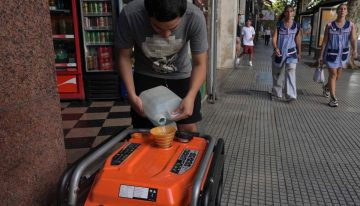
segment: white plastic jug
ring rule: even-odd
[[[144,112],[148,118],[155,126],[159,126],[168,124],[172,123],[169,119],[174,116],[171,113],[175,111],[180,104],[182,99],[166,87],[162,86],[159,86],[143,91],[139,96],[143,103]]]

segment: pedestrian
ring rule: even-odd
[[[143,106],[147,102],[142,102],[138,95],[143,91],[161,85],[166,86],[176,94],[183,99],[180,105],[174,112],[175,117],[171,119],[177,123],[178,130],[183,131],[197,132],[197,124],[202,118],[200,111],[201,107],[201,99],[199,90],[206,77],[207,53],[208,48],[206,22],[203,13],[194,5],[184,0],[133,0],[120,13],[118,22],[116,26],[116,34],[115,45],[118,52],[117,56],[120,73],[125,85],[127,89],[129,102],[131,106],[131,112],[132,124],[134,128],[150,128],[154,126],[144,115]],[[134,72],[132,69],[131,56],[134,47]],[[190,45],[191,57],[188,54]]]
[[[346,68],[346,67],[349,62],[349,56],[350,47],[349,43],[351,43],[351,53],[354,58],[358,57],[357,56],[357,45],[356,28],[352,22],[346,19],[348,12],[346,4],[340,4],[336,10],[337,16],[336,20],[328,23],[325,28],[323,42],[321,48],[320,56],[318,61],[321,66],[324,62],[328,69],[329,74],[328,81],[323,87],[323,95],[328,98],[330,97],[330,100],[328,104],[331,107],[338,107],[338,101],[336,95],[336,82],[340,77],[342,72],[342,68]]]
[[[284,9],[278,20],[277,24],[277,28],[274,32],[272,42],[274,48],[272,65],[273,84],[272,93],[275,97],[282,98],[283,86],[284,79],[282,73],[283,68],[285,67],[285,98],[289,101],[296,100],[297,96],[296,85],[296,64],[300,61],[301,57],[301,32],[300,25],[293,20],[294,12],[294,8],[288,4]]]
[[[267,27],[265,30],[265,45],[268,46],[269,44],[270,39],[271,35],[271,32],[270,27]]]
[[[242,28],[241,37],[240,37],[243,44],[243,51],[240,55],[240,57],[241,59],[244,54],[248,54],[249,56],[249,66],[253,66],[254,46],[254,42],[253,42],[255,35],[255,30],[253,26],[251,25],[252,23],[251,19],[248,19],[246,22],[246,26],[245,26]]]
[[[241,16],[242,15],[238,14],[237,19],[236,36],[236,64],[237,66],[240,62],[241,42],[241,31],[240,20]]]

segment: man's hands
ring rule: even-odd
[[[143,103],[139,96],[135,95],[131,95],[133,96],[129,96],[129,102],[132,108],[140,115],[144,117],[146,116],[144,112],[143,105]]]
[[[187,96],[187,97],[184,98],[177,109],[172,113],[173,117],[171,120],[176,121],[177,121],[188,118],[189,117],[193,114],[194,103],[195,99]]]

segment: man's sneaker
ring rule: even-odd
[[[236,65],[240,64],[240,58],[236,58]]]
[[[330,102],[327,104],[331,107],[337,107],[338,106],[338,102],[336,98],[331,98]]]
[[[331,97],[330,96],[330,92],[328,88],[324,85],[323,88],[323,96],[327,98]]]
[[[253,66],[252,61],[249,61],[249,66]]]

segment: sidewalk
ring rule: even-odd
[[[261,40],[255,48],[255,59],[253,68],[245,66],[236,68],[227,75],[220,86],[220,98],[213,104],[204,103],[202,110],[204,117],[200,125],[201,131],[217,138],[224,138],[226,145],[226,154],[224,188],[222,199],[222,205],[354,205],[360,205],[360,130],[359,126],[360,118],[360,71],[344,70],[342,78],[338,81],[337,94],[339,101],[339,108],[332,108],[327,106],[328,100],[322,96],[321,85],[313,82],[312,77],[314,69],[303,63],[298,64],[297,73],[298,99],[294,102],[289,103],[278,101],[272,101],[269,92],[272,85],[270,56],[273,48],[264,46]],[[309,57],[305,58],[308,52],[304,52],[304,61],[312,61]]]

